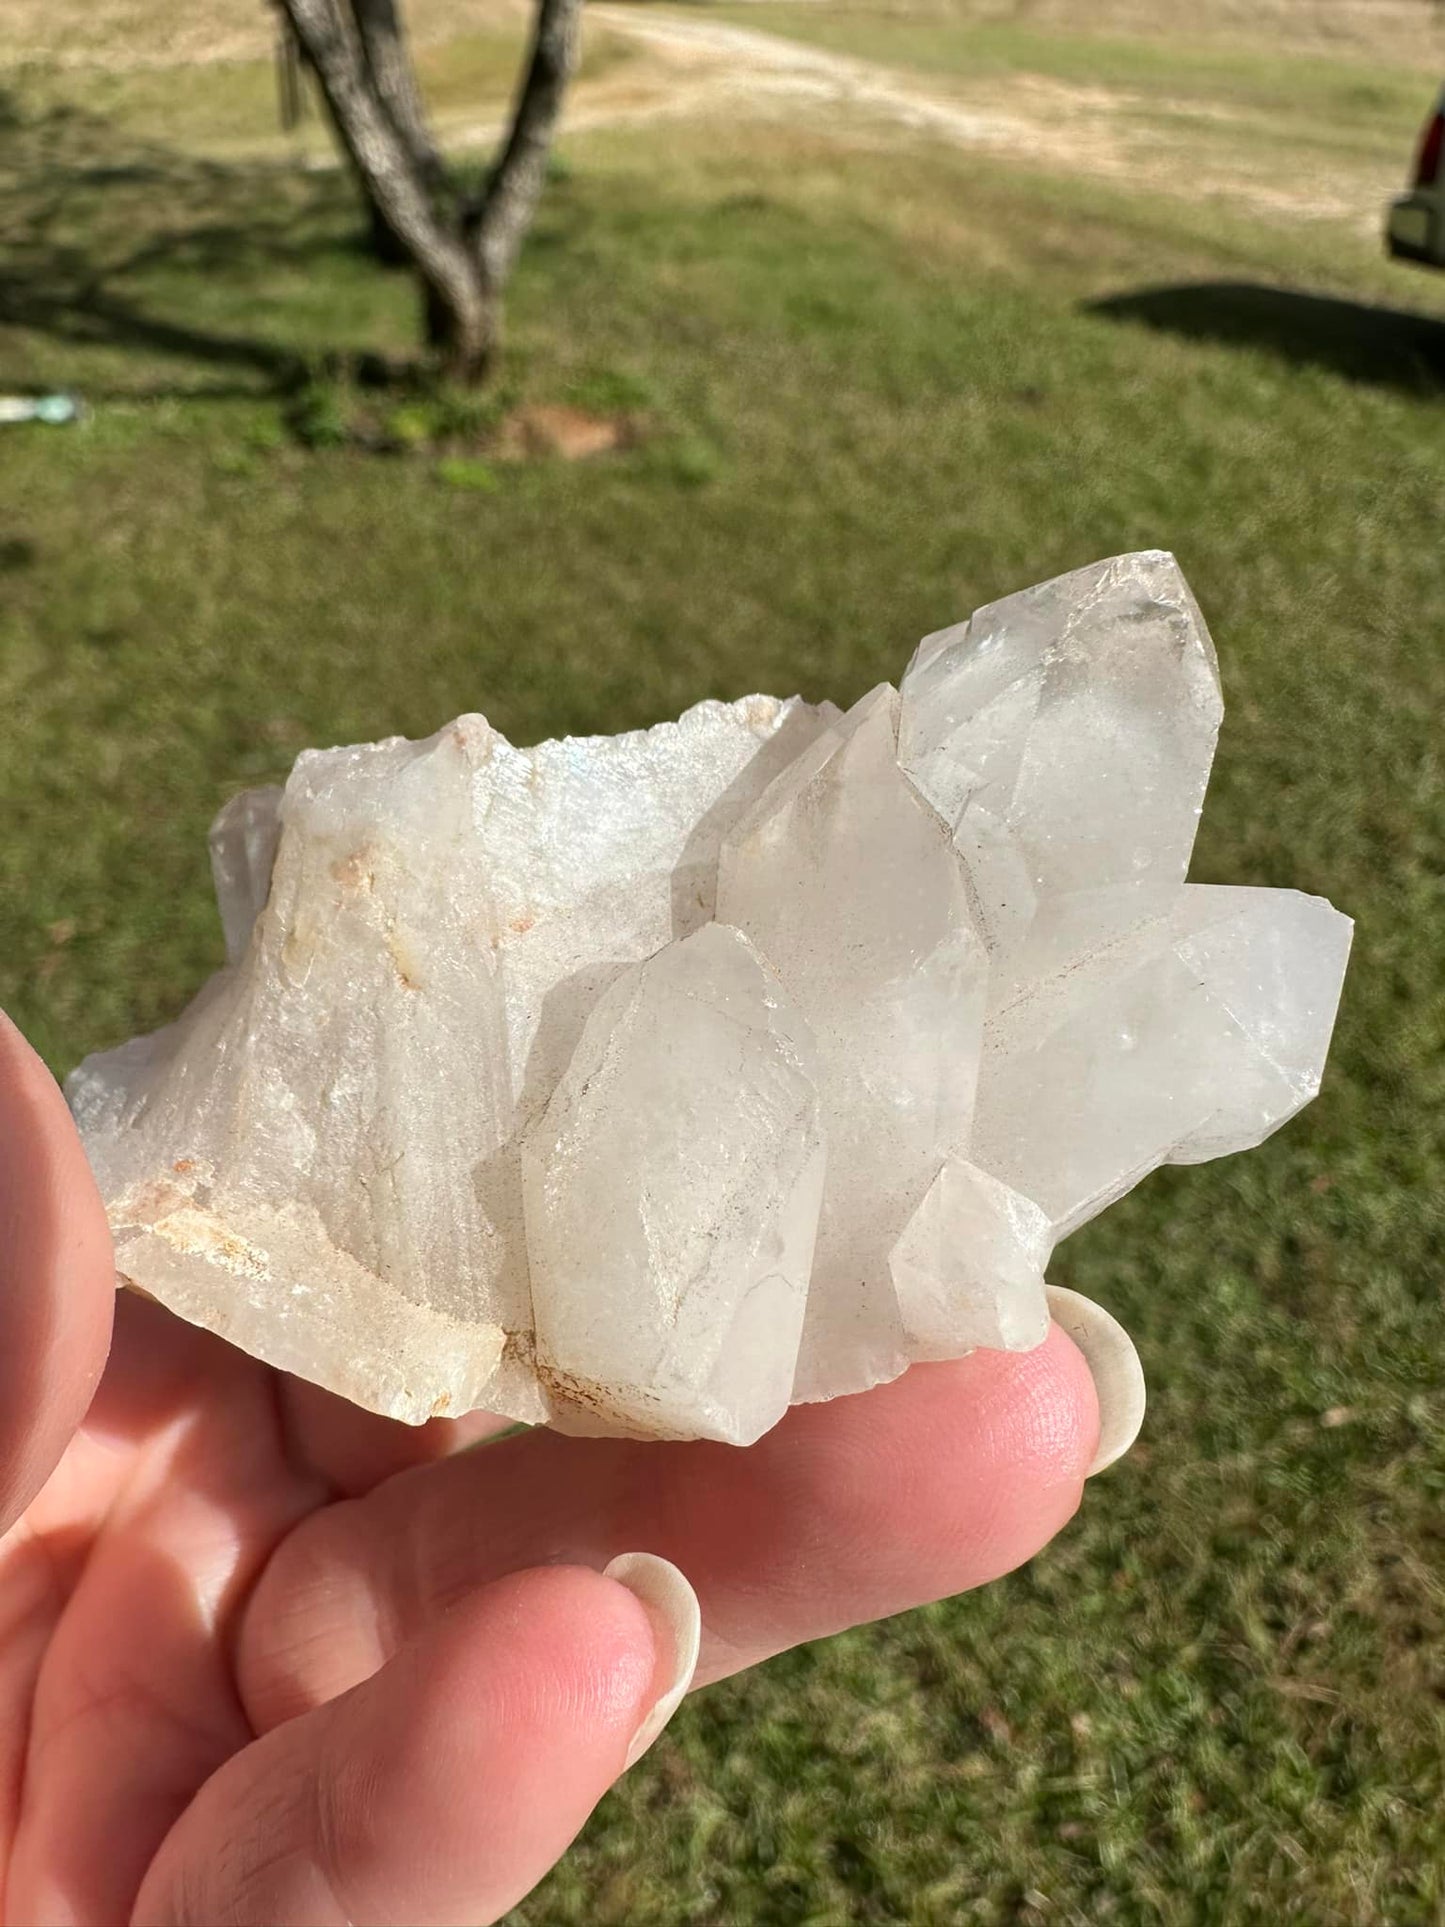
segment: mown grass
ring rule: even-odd
[[[1092,0],[1086,11],[1074,0],[842,0],[846,11],[865,10],[904,24],[931,23],[951,30],[994,29],[1003,33],[1069,39],[1082,44],[1093,33],[1106,42],[1179,47],[1176,77],[1198,57],[1224,45],[1233,53],[1246,48],[1286,55],[1326,55],[1363,66],[1382,61],[1429,66],[1431,51],[1440,51],[1442,23],[1432,0]],[[446,4],[446,0],[425,0],[429,7]]]
[[[517,1918],[520,1923],[1167,1922],[1423,1927],[1445,1915],[1445,1323],[1440,1288],[1445,913],[1440,878],[1445,397],[1440,362],[1439,294],[1336,223],[1297,229],[932,148],[776,125],[621,133],[571,143],[516,287],[509,380],[527,398],[645,397],[654,438],[611,460],[498,469],[496,490],[450,487],[433,460],[300,450],[283,436],[281,384],[328,346],[402,348],[414,324],[409,288],[359,255],[344,183],[271,166],[201,164],[87,115],[31,125],[20,102],[0,367],[8,384],[76,385],[94,404],[83,429],[0,431],[0,997],[56,1065],[171,1015],[221,953],[203,857],[206,821],[235,786],[281,775],[299,745],[424,731],[471,707],[519,738],[645,723],[702,696],[761,688],[849,699],[899,668],[915,637],[1009,588],[1131,545],[1176,548],[1216,629],[1229,709],[1196,874],[1324,891],[1359,920],[1356,950],[1325,1094],[1301,1120],[1249,1157],[1159,1176],[1060,1250],[1055,1275],[1117,1309],[1138,1337],[1154,1399],[1143,1442],[1045,1556],[995,1589],[794,1655],[694,1701]],[[1166,286],[1163,304],[1098,304]]]
[[[814,0],[748,0],[719,10],[731,22],[897,69],[980,105],[1009,105],[1008,84],[1043,80],[1075,93],[1037,104],[1040,118],[1077,116],[1081,139],[1103,125],[1128,142],[1141,192],[1164,183],[1187,193],[1211,186],[1210,176],[1262,151],[1271,183],[1307,202],[1318,174],[1357,171],[1362,177],[1362,206],[1402,181],[1414,138],[1437,88],[1424,46],[1408,65],[1281,44],[1275,37],[1221,39],[1202,30],[1210,24],[1209,8],[1148,33],[1107,32],[1083,22],[1072,29],[1040,22],[1031,12],[1003,20],[927,8],[901,12],[885,0],[848,0],[824,7]]]
[[[1287,116],[1325,134],[1340,123],[1364,124],[1378,134],[1381,111],[1404,102],[1412,112],[1421,88],[1420,68],[1248,41],[1229,43],[1199,34],[1200,22],[1176,18],[1169,31],[1150,35],[1039,25],[1025,13],[1009,19],[952,17],[945,11],[901,11],[878,0],[848,0],[824,7],[813,0],[749,0],[749,4],[709,8],[707,13],[921,72],[985,79],[1023,72],[1084,84],[1095,82],[1166,92],[1173,100],[1206,100],[1230,106],[1242,119],[1253,113]]]
[[[98,60],[70,67],[35,58],[8,77],[8,85],[23,92],[31,111],[60,106],[104,120],[113,131],[140,142],[163,142],[194,157],[236,158],[285,152],[294,160],[328,164],[336,150],[324,110],[308,81],[302,90],[302,118],[282,138],[275,58],[271,57],[195,61],[183,68],[164,66],[129,68]],[[526,50],[526,18],[509,12],[478,23],[443,42],[422,40],[415,49],[416,70],[433,115],[442,127],[499,122],[516,86]],[[605,31],[588,32],[576,78],[585,84],[625,57],[628,50]]]

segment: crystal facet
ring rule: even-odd
[[[967,1147],[983,1022],[987,961],[946,827],[899,772],[896,751],[898,697],[887,687],[874,691],[812,744],[764,794],[722,845],[717,914],[746,933],[769,960],[817,1038],[828,1139],[828,1170],[795,1397],[828,1398],[898,1374],[910,1357],[889,1269],[889,1252],[946,1158]]]
[[[1038,1205],[964,1159],[946,1161],[891,1252],[889,1262],[911,1359],[948,1359],[977,1348],[1027,1350],[1041,1342],[1049,1325],[1043,1274],[1054,1242],[1049,1221]]]
[[[1217,663],[1208,632],[1172,555],[1143,551],[1101,562],[988,605],[963,624],[924,639],[903,679],[899,761],[950,826],[976,885],[985,924],[997,948],[1017,946],[1036,922],[1081,924],[1089,936],[1165,905],[1187,869],[1222,713]]]
[[[708,1436],[746,1444],[776,1423],[790,1400],[818,1221],[825,1151],[812,1039],[744,935],[715,922],[623,971],[598,1002],[549,1105],[522,1146],[523,1183],[538,1372],[552,1399],[556,1421],[591,1429],[599,1416],[642,1435]]]
[[[1185,886],[1168,913],[1074,954],[1052,973],[1029,980],[989,1011],[973,1154],[980,1163],[1042,1206],[1060,1239],[1106,1207],[1162,1162],[1192,1162],[1254,1145],[1302,1107],[1318,1088],[1349,944],[1350,924],[1321,899],[1286,891]]]
[[[978,1346],[1026,1349],[1048,1328],[1043,1274],[1053,1244],[1163,1162],[1191,1163],[1259,1142],[1318,1090],[1348,949],[1350,923],[1317,897],[1184,883],[1220,714],[1218,667],[1202,618],[1171,556],[1117,557],[998,602],[921,643],[898,692],[881,687],[848,712],[762,697],[701,705],[652,730],[517,749],[473,715],[429,738],[303,753],[284,788],[243,792],[216,819],[210,849],[229,962],[170,1027],[85,1061],[67,1087],[111,1217],[121,1278],[256,1354],[378,1411],[412,1421],[478,1406],[571,1430],[750,1441],[796,1400],[833,1397]]]

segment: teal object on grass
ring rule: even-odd
[[[6,424],[37,421],[50,425],[61,425],[78,419],[81,406],[75,397],[61,392],[38,397],[16,396],[0,396],[0,424]]]

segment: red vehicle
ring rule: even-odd
[[[1391,256],[1445,268],[1445,150],[1445,88],[1441,91],[1422,132],[1411,190],[1391,203],[1386,224],[1386,245]]]

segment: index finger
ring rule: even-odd
[[[108,1353],[114,1300],[114,1264],[107,1218],[74,1125],[54,1079],[11,1021],[0,1012],[0,1532],[8,1528],[48,1477],[86,1412]]]

